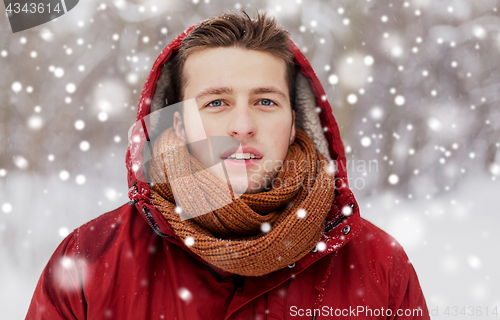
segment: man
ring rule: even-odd
[[[156,61],[141,94],[136,125],[132,128],[127,158],[130,203],[79,227],[61,243],[41,275],[26,319],[285,319],[346,318],[429,319],[427,307],[414,270],[402,248],[393,238],[359,216],[359,209],[352,193],[348,188],[343,145],[323,88],[306,59],[289,39],[287,33],[263,14],[252,20],[246,15],[224,14],[191,27],[166,47]]]

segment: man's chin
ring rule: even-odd
[[[240,194],[251,193],[253,192],[248,192],[253,188],[250,188],[247,184],[243,183],[236,183],[232,181],[230,186],[232,190],[235,194]]]
[[[231,181],[231,187],[234,193],[239,194],[253,194],[262,192],[267,191],[267,189],[264,184],[258,183],[248,183],[248,181]]]

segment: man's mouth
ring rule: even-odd
[[[262,153],[256,148],[248,146],[233,147],[228,149],[224,152],[220,156],[222,160],[231,160],[241,162],[243,162],[251,160],[255,161],[261,159],[262,159]]]
[[[222,157],[222,159],[226,159],[242,161],[253,159],[261,159],[261,157],[256,155],[252,153],[234,153],[227,157]]]

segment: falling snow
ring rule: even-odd
[[[82,151],[88,151],[90,148],[90,143],[87,141],[82,141],[79,146]]]
[[[271,229],[271,224],[266,222],[265,222],[261,224],[261,231],[264,233],[268,233]]]
[[[22,84],[19,82],[14,82],[11,87],[12,90],[16,93],[20,92],[22,89]]]
[[[70,257],[63,257],[60,261],[60,265],[65,269],[69,270],[69,269],[73,268],[74,264]]]
[[[395,174],[391,174],[388,178],[389,183],[393,185],[397,184],[399,181],[399,177]]]
[[[491,252],[491,243],[499,243],[495,230],[498,184],[500,180],[499,102],[498,75],[500,44],[498,10],[493,1],[469,2],[462,0],[444,2],[424,0],[385,3],[366,0],[356,4],[321,1],[277,1],[269,5],[314,67],[339,126],[347,155],[349,182],[358,202],[361,215],[390,233],[403,245],[418,273],[429,307],[457,304],[498,305],[500,300],[495,290],[499,285],[495,275],[499,261]],[[0,289],[10,319],[23,317],[36,282],[35,276],[59,241],[80,224],[129,201],[123,159],[128,144],[127,131],[135,117],[140,92],[157,55],[173,38],[187,27],[185,19],[171,18],[168,6],[134,5],[122,0],[107,4],[97,3],[99,15],[86,16],[75,13],[74,19],[59,19],[23,35],[4,33],[0,47],[0,62],[4,71],[3,81],[2,116],[4,162],[0,171],[1,214],[0,231],[16,245],[0,247],[0,274],[18,275],[11,295]],[[193,0],[179,9],[179,16],[207,16],[228,8],[254,10],[252,4]],[[195,294],[184,287],[178,293],[180,299],[189,302]],[[67,270],[75,267],[72,258],[62,258],[60,265]],[[308,213],[299,209],[296,214],[297,219],[308,219]],[[350,205],[341,209],[345,217],[353,214]],[[319,252],[327,250],[326,241],[316,244]],[[271,232],[271,224],[261,224],[262,233]],[[137,20],[132,22],[127,14],[132,7]],[[194,238],[186,237],[185,246],[194,246]],[[100,20],[99,14],[117,19]],[[30,195],[30,201],[23,201],[21,194]],[[104,316],[114,316],[110,308]],[[360,160],[367,165],[359,170]],[[370,161],[377,164],[369,169]]]
[[[10,203],[4,203],[2,206],[2,211],[7,214],[12,212],[13,207],[12,206]]]
[[[358,99],[357,95],[353,94],[349,94],[347,98],[347,102],[350,104],[355,104],[358,100]]]
[[[68,83],[65,88],[68,93],[70,93],[70,94],[75,92],[76,88],[75,84],[71,83]]]
[[[59,228],[59,229],[58,233],[60,237],[65,238],[69,233],[69,229],[66,227],[63,227]]]
[[[117,200],[119,196],[117,191],[113,188],[109,187],[104,190],[105,197],[111,201],[115,201]]]
[[[361,145],[364,147],[369,147],[371,144],[371,138],[366,136],[361,139]]]
[[[193,237],[189,236],[185,238],[184,242],[186,246],[190,247],[194,245],[195,241],[195,239]]]
[[[85,127],[85,122],[82,120],[77,120],[74,125],[75,127],[75,129],[79,130],[83,130]]]
[[[180,298],[184,301],[189,302],[193,297],[192,293],[187,289],[185,288],[181,288],[178,290],[178,294]]]
[[[70,175],[68,171],[64,170],[61,170],[59,174],[59,178],[63,181],[65,181],[69,179]]]
[[[339,80],[337,75],[333,74],[329,76],[328,81],[331,85],[333,85],[337,84]]]
[[[85,184],[86,180],[86,177],[83,175],[81,174],[76,176],[75,180],[78,185],[82,185]]]
[[[307,214],[306,210],[302,209],[298,209],[296,214],[299,219],[301,219],[305,218]],[[270,226],[269,229],[270,231]],[[267,231],[262,231],[265,232]]]
[[[353,212],[351,207],[349,206],[344,206],[342,209],[342,214],[345,216],[350,216]]]
[[[34,115],[35,116],[31,116],[28,120],[28,127],[33,130],[37,130],[41,129],[44,123],[42,117]]]
[[[399,95],[395,97],[394,101],[396,105],[401,106],[405,104],[405,100],[404,96]]]
[[[322,252],[326,250],[327,246],[325,242],[321,241],[316,245],[317,250],[320,252]]]
[[[20,169],[24,169],[28,168],[29,164],[27,160],[27,159],[20,155],[14,157],[14,164]]]
[[[54,69],[54,75],[58,78],[60,78],[64,76],[64,72],[65,73],[63,68],[62,68],[59,67]]]

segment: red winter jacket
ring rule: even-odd
[[[174,232],[158,210],[151,204],[148,186],[140,176],[141,170],[134,171],[133,166],[141,166],[141,154],[145,141],[130,142],[126,157],[130,203],[97,218],[78,228],[62,241],[43,271],[35,291],[26,319],[175,319],[179,320],[214,319],[314,319],[314,312],[319,320],[337,317],[349,319],[429,319],[426,303],[413,267],[401,246],[390,236],[369,222],[360,217],[358,204],[348,186],[344,150],[337,125],[323,88],[308,62],[296,46],[290,42],[293,53],[302,73],[308,80],[316,101],[330,156],[338,164],[336,197],[328,216],[322,241],[324,250],[314,250],[293,265],[260,277],[245,277],[228,273],[208,264],[192,252]],[[157,58],[143,88],[138,107],[138,120],[148,115],[162,67],[175,51],[191,27],[169,44]],[[353,214],[347,217],[341,214],[345,206],[353,207]]]

